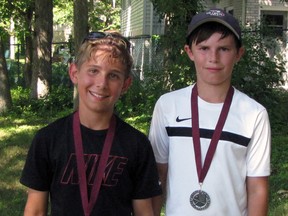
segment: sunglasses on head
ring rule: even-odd
[[[125,46],[129,53],[130,53],[131,44],[128,39],[116,33],[104,32],[91,32],[84,38],[82,43],[84,43],[86,41],[91,41],[103,38],[115,38],[121,40]]]

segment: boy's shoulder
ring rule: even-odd
[[[178,100],[182,98],[187,98],[187,95],[190,99],[192,88],[194,86],[189,86],[179,89],[169,92],[165,93],[166,94],[161,95],[160,99],[163,100],[170,100],[174,98],[174,99]]]
[[[131,134],[132,133],[136,134],[140,136],[147,136],[144,133],[137,129],[133,126],[122,119],[116,115],[117,123],[117,127],[120,132],[123,133]]]
[[[254,99],[245,93],[235,88],[234,87],[235,91],[234,94],[233,101],[236,105],[237,106],[241,104],[241,107],[245,106],[248,109],[253,109],[253,108],[258,110],[262,110],[267,109],[264,106]]]
[[[45,134],[51,134],[51,135],[55,133],[62,133],[65,128],[72,126],[73,115],[71,114],[61,117],[57,119],[45,126],[38,130],[38,134],[44,135]]]

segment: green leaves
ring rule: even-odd
[[[93,31],[97,31],[102,30],[102,31],[109,30],[120,30],[120,21],[121,1],[119,0],[114,1],[116,2],[115,7],[113,5],[113,1],[111,0],[103,0],[101,1],[96,1],[93,6],[94,7],[90,7],[89,14],[89,21],[91,29],[89,30]]]

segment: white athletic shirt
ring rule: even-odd
[[[154,109],[149,138],[152,144],[157,163],[168,163],[166,216],[243,216],[247,215],[246,177],[270,176],[270,154],[271,136],[269,120],[267,112],[265,108],[254,100],[241,92],[235,89],[231,107],[209,170],[203,183],[202,190],[208,193],[211,199],[210,205],[207,209],[200,211],[193,208],[190,204],[190,195],[196,190],[200,190],[195,162],[194,150],[192,140],[191,117],[191,104],[190,99],[193,85],[185,88],[162,95],[157,102]],[[198,97],[200,138],[201,145],[202,163],[203,164],[209,144],[221,111],[223,103],[219,104],[208,103]]]

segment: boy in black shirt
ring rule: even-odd
[[[153,215],[151,198],[161,194],[155,162],[151,146],[146,136],[120,119],[113,113],[115,104],[121,95],[125,93],[131,84],[131,69],[133,61],[130,52],[130,42],[118,33],[92,32],[84,40],[80,48],[75,62],[71,64],[69,74],[72,81],[78,88],[79,96],[79,109],[72,114],[58,120],[44,128],[39,130],[32,143],[21,178],[21,183],[28,187],[28,198],[23,215],[46,215],[49,197],[51,202],[51,215],[87,216],[94,215],[108,216]]]

